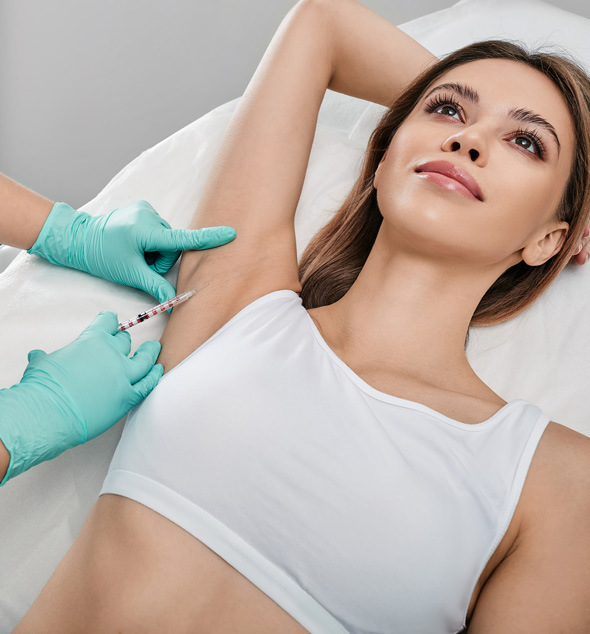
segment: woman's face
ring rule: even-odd
[[[406,248],[433,255],[488,265],[503,264],[502,271],[523,259],[531,265],[541,264],[558,250],[568,225],[555,220],[555,212],[569,177],[574,151],[573,129],[565,101],[552,81],[539,72],[523,64],[507,60],[487,59],[468,63],[450,70],[432,83],[421,100],[397,131],[375,175],[378,202],[388,234]],[[479,186],[481,201],[455,181],[436,172],[441,166],[423,164],[443,161],[442,168],[464,170]]]

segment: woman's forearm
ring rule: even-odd
[[[355,0],[317,0],[322,6],[328,17],[327,22],[330,26],[333,58],[333,72],[329,88],[334,91],[371,101],[389,107],[402,91],[403,87],[428,66],[437,61],[435,56],[409,36],[392,24]]]
[[[53,202],[0,173],[0,243],[9,245],[28,250],[35,242],[54,204]]]

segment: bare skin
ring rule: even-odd
[[[140,504],[120,496],[106,495],[99,498],[88,517],[79,536],[24,619],[14,631],[18,634],[30,632],[104,634],[158,634],[164,631],[171,634],[270,633],[302,634],[305,630],[275,603],[221,558],[192,536],[165,518]]]
[[[426,113],[421,102],[400,129],[374,180],[384,224],[360,277],[339,302],[309,311],[329,346],[361,378],[380,391],[421,403],[462,422],[473,425],[488,419],[505,404],[469,367],[463,347],[468,322],[483,293],[501,272],[522,258],[533,267],[559,251],[566,228],[552,216],[568,175],[573,150],[572,127],[562,97],[544,76],[506,60],[484,60],[453,69],[441,80],[468,83],[482,96],[478,108],[464,105],[466,118],[457,118],[450,112]],[[194,301],[174,311],[163,338],[161,361],[168,371],[185,358],[249,302],[278,288],[299,291],[293,221],[309,156],[318,108],[327,86],[386,105],[393,93],[431,61],[430,56],[355,2],[302,2],[301,22],[294,21],[259,68],[226,137],[196,212],[193,226],[231,225],[239,234],[234,242],[207,253],[186,253],[179,272],[178,292],[210,283]],[[98,500],[76,541],[19,627],[15,634],[133,633],[212,634],[277,632],[304,633],[304,628],[222,559],[173,523],[132,500],[107,494]],[[538,446],[510,527],[475,587],[469,603],[470,634],[556,633],[553,605],[560,607],[559,626],[570,634],[587,632],[583,610],[588,598],[571,590],[590,588],[590,545],[580,539],[589,521],[590,439],[556,423],[550,423]],[[505,114],[512,107],[530,108],[554,124],[563,148],[543,162],[515,141],[514,124]],[[460,165],[478,179],[486,200],[475,201],[416,176],[414,166],[425,160],[447,160]],[[508,628],[520,618],[519,630]]]

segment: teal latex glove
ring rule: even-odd
[[[41,256],[53,263],[81,270],[114,282],[143,290],[163,302],[175,296],[175,288],[162,275],[172,267],[183,250],[206,249],[223,245],[235,238],[236,232],[232,227],[213,227],[196,230],[175,230],[145,201],[138,201],[104,215],[94,216],[75,210],[65,203],[55,203],[34,245],[27,252]]]
[[[130,335],[126,332],[116,333],[118,325],[117,314],[103,311],[73,342],[49,355],[39,349],[31,351],[28,357],[29,363],[20,382],[10,388],[0,390],[0,438],[11,455],[8,471],[0,485],[39,463],[55,457],[67,449],[86,442],[108,429],[151,392],[163,374],[163,367],[159,364],[154,365],[160,350],[159,341],[147,341],[140,346],[132,357],[128,357],[131,345]]]

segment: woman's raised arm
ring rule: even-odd
[[[304,181],[320,107],[327,88],[387,104],[402,90],[403,86],[436,58],[390,23],[354,0],[300,0],[285,17],[268,47],[231,120],[215,159],[193,218],[192,228],[225,225],[236,228],[237,236],[233,242],[209,251],[185,252],[178,277],[178,292],[207,285],[196,299],[175,310],[162,339],[163,350],[160,360],[168,370],[179,362],[208,338],[242,308],[262,295],[278,289],[300,290],[295,243],[294,217]]]
[[[327,14],[332,36],[333,72],[328,88],[332,90],[387,106],[391,105],[406,85],[428,66],[437,61],[436,57],[412,38],[392,24],[355,0],[318,0]]]

